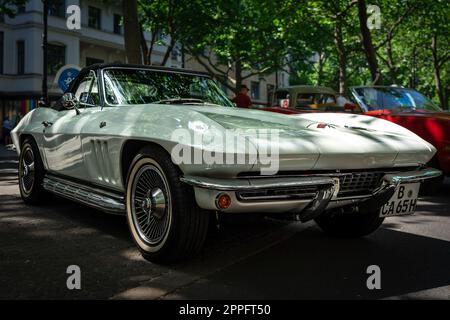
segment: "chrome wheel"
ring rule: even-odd
[[[33,188],[35,181],[35,159],[33,151],[31,146],[26,146],[22,152],[23,152],[20,163],[19,172],[19,176],[20,182],[22,189],[25,194],[30,194]]]
[[[134,178],[131,190],[131,207],[133,223],[140,238],[148,245],[155,246],[161,243],[167,234],[169,230],[171,219],[171,207],[169,189],[165,177],[160,169],[156,166],[152,164],[144,164],[137,172]]]

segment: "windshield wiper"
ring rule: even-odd
[[[205,102],[203,100],[194,98],[174,98],[172,99],[165,99],[153,102],[151,103],[156,104],[205,104]]]

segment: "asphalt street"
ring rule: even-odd
[[[450,299],[450,179],[446,181],[437,195],[420,199],[417,212],[414,216],[387,218],[381,229],[371,236],[356,240],[333,239],[326,236],[312,223],[305,224],[268,219],[259,220],[240,217],[225,222],[219,230],[210,234],[205,248],[198,257],[169,267],[150,263],[142,258],[132,242],[124,217],[108,215],[56,197],[49,198],[49,204],[39,207],[25,206],[20,199],[16,175],[17,160],[7,155],[0,159],[0,299],[236,299]],[[67,267],[75,264],[81,268],[81,290],[69,290],[66,285]],[[369,290],[366,285],[367,269],[371,265],[378,265],[381,271],[381,290]]]

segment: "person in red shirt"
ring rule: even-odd
[[[246,85],[242,85],[240,91],[236,96],[236,97],[231,100],[236,104],[237,107],[242,108],[249,108],[252,106],[252,102],[249,96],[248,95],[249,90],[247,86]]]

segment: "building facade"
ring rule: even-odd
[[[55,75],[62,66],[73,65],[81,68],[96,63],[122,63],[126,62],[123,33],[121,1],[81,0],[50,0],[48,23],[48,81],[47,85],[50,98],[57,99],[62,93],[55,79]],[[0,17],[0,124],[7,117],[14,122],[37,105],[37,100],[42,96],[43,60],[42,40],[43,28],[43,1],[34,0],[17,9],[18,13],[13,19],[6,16]],[[282,74],[259,77],[255,76],[247,79],[244,83],[251,89],[252,98],[256,104],[264,104],[268,102],[271,91],[277,86],[287,85],[287,74]],[[177,49],[166,64],[170,67],[185,67],[191,69],[205,71],[192,57],[183,57]],[[67,26],[66,10],[69,5],[78,5],[81,10],[81,30],[69,30]],[[152,63],[157,64],[161,62],[166,51],[166,45],[155,45],[152,54]],[[150,45],[151,34],[146,33],[145,37]],[[230,97],[234,96],[233,92],[226,90]],[[166,39],[166,44],[171,39]]]

